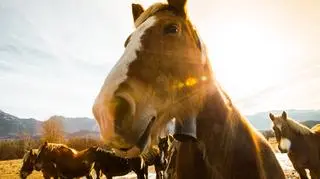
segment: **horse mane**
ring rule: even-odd
[[[25,161],[30,157],[31,153],[29,149],[27,152],[26,151],[22,159],[23,162],[27,162]],[[38,151],[38,149],[32,149],[32,153],[35,155],[37,155]]]
[[[157,156],[160,154],[160,151],[158,147],[154,145],[150,147],[146,150],[140,155],[143,160],[148,163],[152,163],[152,162],[156,157]]]
[[[64,144],[50,143],[48,143],[48,145],[46,147],[47,150],[54,152],[54,151],[59,152],[63,151],[63,150],[70,153],[70,154],[74,155],[78,153],[78,151],[74,150],[76,149],[71,148]]]
[[[23,158],[23,162],[24,162],[28,159],[30,155],[30,151],[28,151],[24,154]]]
[[[152,16],[156,13],[168,7],[168,4],[160,3],[155,3],[142,13],[134,23],[134,24],[136,28],[140,25],[147,19]]]
[[[320,133],[320,124],[317,124],[311,128],[311,131],[318,134]]]
[[[106,149],[99,147],[97,147],[96,152],[110,154],[111,155],[115,155],[114,151],[112,150]]]
[[[290,118],[287,118],[286,122],[291,129],[298,133],[303,135],[307,135],[313,133],[309,128],[305,126]]]

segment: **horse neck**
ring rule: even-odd
[[[201,130],[198,130],[198,137],[202,138],[202,134],[205,134],[204,135],[209,132],[215,132],[214,127],[222,127],[226,125],[227,123],[228,116],[230,112],[233,108],[225,95],[221,88],[217,86],[216,86],[212,89],[208,90],[202,110],[200,112],[197,117],[197,128],[201,128]],[[208,130],[205,129],[210,129]]]
[[[221,152],[226,153],[234,147],[238,141],[238,135],[237,137],[238,130],[245,130],[249,133],[250,131],[247,127],[246,122],[236,108],[232,104],[231,100],[221,88],[218,84],[214,86],[212,90],[208,90],[207,97],[201,112],[199,114],[197,120],[197,136],[200,142],[205,149],[206,153],[210,154],[217,153],[221,154]],[[219,157],[224,157],[223,155]]]

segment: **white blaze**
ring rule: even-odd
[[[282,125],[280,124],[276,124],[276,126],[281,132]]]
[[[281,138],[280,143],[280,148],[284,150],[289,150],[291,146],[291,141],[289,139],[285,138]]]
[[[107,77],[95,102],[95,108],[100,108],[101,112],[99,115],[102,117],[106,115],[101,115],[105,112],[103,108],[102,109],[99,107],[103,107],[105,102],[111,98],[114,92],[118,87],[121,83],[127,79],[128,66],[137,58],[137,56],[136,52],[140,50],[141,48],[141,37],[144,35],[145,31],[154,25],[156,21],[156,17],[150,17],[137,28],[132,34],[125,50],[119,61],[117,63],[112,69],[108,76]]]

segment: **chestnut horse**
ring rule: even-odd
[[[216,80],[207,56],[205,45],[201,40],[188,17],[185,8],[187,0],[168,0],[168,3],[156,3],[145,10],[141,5],[133,4],[132,9],[135,30],[126,40],[124,53],[107,77],[93,105],[93,113],[100,127],[101,135],[107,144],[113,147],[117,155],[130,158],[140,155],[145,149],[154,144],[158,136],[170,120],[175,118],[176,124],[175,138],[181,141],[176,158],[176,177],[186,179],[190,178],[243,179],[285,179],[283,171],[267,141],[254,129],[237,109]]]
[[[43,169],[46,163],[54,163],[58,173],[60,177],[69,179],[73,178],[77,178],[81,177],[86,176],[87,179],[92,179],[91,173],[92,167],[93,169],[94,162],[89,162],[88,157],[89,158],[93,152],[87,149],[79,152],[63,144],[58,144],[46,142],[40,146],[38,152],[39,150],[35,163],[35,170],[39,170]]]
[[[271,113],[269,115],[274,125],[273,127],[280,152],[284,153],[288,153],[288,156],[292,163],[295,169],[299,174],[301,179],[308,179],[306,172],[306,169],[309,169],[310,173],[312,179],[319,179],[320,177],[320,126],[318,125],[314,126],[311,130],[305,126],[287,117],[287,114],[284,110],[281,116],[276,116]]]

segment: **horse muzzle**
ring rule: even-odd
[[[102,104],[94,104],[93,112],[98,123],[100,128],[101,135],[106,143],[115,150],[116,154],[120,156],[124,156],[129,158],[138,156],[144,149],[148,142],[151,128],[156,115],[155,111],[147,106],[136,103],[132,97],[126,93],[121,93],[115,95],[109,102]]]
[[[38,171],[40,171],[42,168],[42,164],[41,163],[37,163],[34,165],[34,169]]]

